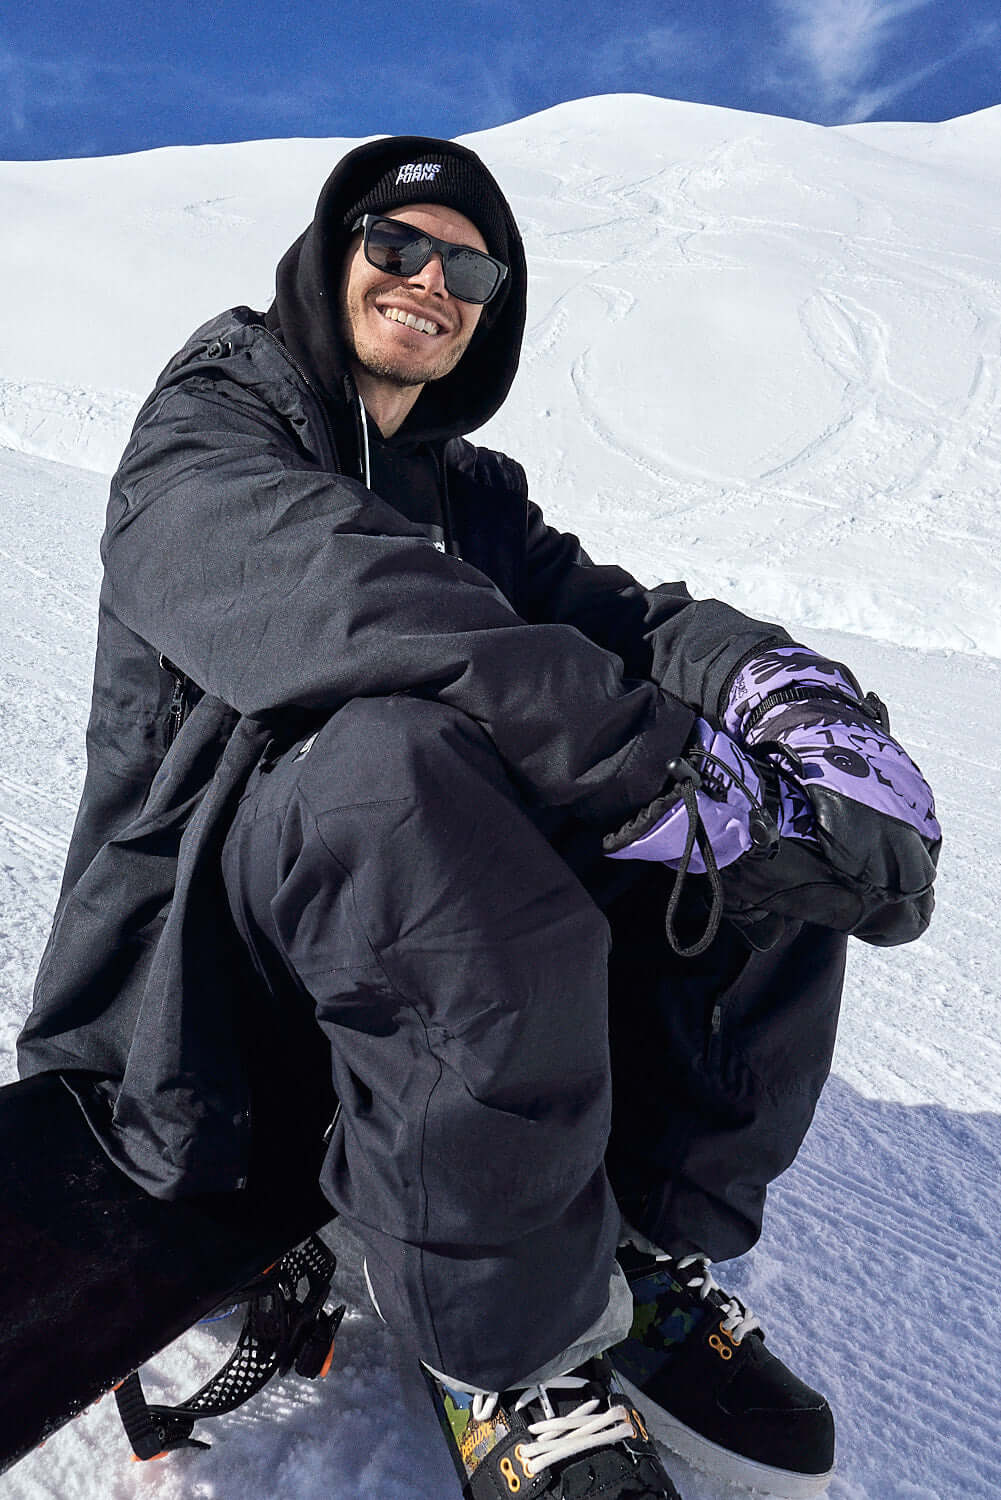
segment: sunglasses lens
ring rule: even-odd
[[[398,220],[378,218],[368,222],[365,241],[366,257],[372,265],[393,275],[408,277],[415,275],[426,265],[436,247],[444,255],[444,277],[446,288],[455,298],[477,304],[485,303],[494,295],[505,273],[499,262],[471,247],[448,245],[435,241],[415,227]]]
[[[408,276],[416,274],[429,260],[432,246],[429,240],[412,226],[396,220],[380,219],[369,226],[366,244],[366,252],[369,262],[393,275]]]
[[[471,248],[458,248],[451,251],[445,264],[445,283],[449,291],[458,298],[479,304],[487,302],[497,289],[500,276],[497,264],[485,255]]]

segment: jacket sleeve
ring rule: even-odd
[[[292,709],[330,712],[353,697],[413,693],[450,705],[482,724],[529,802],[572,806],[591,822],[610,823],[655,796],[690,730],[692,712],[648,680],[628,680],[618,658],[564,622],[526,623],[484,573],[436,550],[421,532],[359,483],[317,467],[268,405],[237,384],[195,375],[162,389],[145,407],[112,485],[103,552],[108,603],[123,624],[161,651],[201,688],[250,717],[264,717]]]
[[[620,658],[629,679],[648,679],[701,715],[719,724],[731,679],[748,656],[771,645],[791,641],[782,626],[758,621],[715,599],[694,600],[683,582],[665,583],[648,590],[620,567],[593,564],[574,535],[558,532],[546,524],[537,505],[529,505],[523,610],[527,619],[538,622],[550,620],[573,625],[589,639]]]

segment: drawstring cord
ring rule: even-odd
[[[707,950],[718,932],[723,912],[723,889],[719,868],[698,807],[697,793],[706,780],[687,760],[678,758],[669,764],[668,770],[678,784],[688,817],[686,841],[666,911],[666,934],[670,947],[681,958],[695,958]],[[688,947],[681,946],[676,930],[675,921],[685,881],[690,871],[691,858],[697,844],[702,857],[711,892],[710,910],[705,929],[699,938]],[[748,824],[754,853],[769,858],[777,848],[779,833],[775,819],[734,768],[707,749],[695,747],[688,752],[691,758],[720,767],[747,798],[751,811]]]
[[[363,477],[366,488],[371,489],[370,449],[368,431],[367,415],[364,402],[359,392],[358,403],[360,413],[363,442],[362,454],[363,468]]]
[[[370,449],[367,414],[363,398],[353,378],[349,373],[345,373],[343,380],[343,389],[349,412],[356,409],[355,425],[355,439],[357,447],[360,476],[366,488],[371,490],[371,476]]]
[[[722,915],[722,883],[717,863],[698,808],[696,780],[686,779],[681,783],[681,794],[688,816],[688,828],[686,842],[666,911],[666,935],[671,948],[679,957],[690,958],[698,956],[708,948],[718,932]],[[690,946],[684,947],[680,944],[675,927],[675,920],[685,881],[689,873],[690,861],[696,843],[703,858],[712,894],[709,915],[706,926],[700,938]]]

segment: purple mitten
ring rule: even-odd
[[[779,836],[810,837],[810,820],[807,804],[788,786],[780,786],[777,800],[778,826],[765,806],[765,794],[757,767],[727,734],[714,730],[704,719],[697,719],[682,761],[672,762],[667,771],[675,778],[671,788],[603,842],[605,851],[612,858],[649,860],[703,875],[707,867],[699,847],[692,845],[692,792],[684,793],[685,782],[694,787],[694,800],[703,836],[710,846],[718,868],[724,868],[753,849],[763,853]]]
[[[750,743],[748,736],[759,725],[762,715],[777,703],[795,701],[801,703],[811,699],[840,700],[857,707],[864,702],[861,688],[847,667],[824,658],[808,648],[794,645],[779,647],[753,656],[743,664],[730,685],[722,716],[723,725],[732,736],[745,743]],[[879,703],[872,697],[871,702],[878,717]]]
[[[873,695],[864,697],[850,670],[802,647],[781,647],[750,659],[733,682],[723,718],[725,727],[749,749],[767,754],[810,795],[821,787],[882,814],[906,822],[931,843],[941,838],[931,790],[913,761],[890,735],[886,710]]]
[[[890,735],[887,712],[873,695],[864,696],[849,669],[794,645],[761,653],[747,661],[734,679],[721,715],[724,725],[759,762],[771,762],[808,796],[820,850],[832,869],[870,899],[896,902],[923,900],[928,911],[941,838],[931,790],[915,763]]]

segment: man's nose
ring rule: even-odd
[[[447,295],[444,277],[444,271],[442,257],[438,252],[434,252],[424,267],[408,279],[408,284],[432,294]]]

